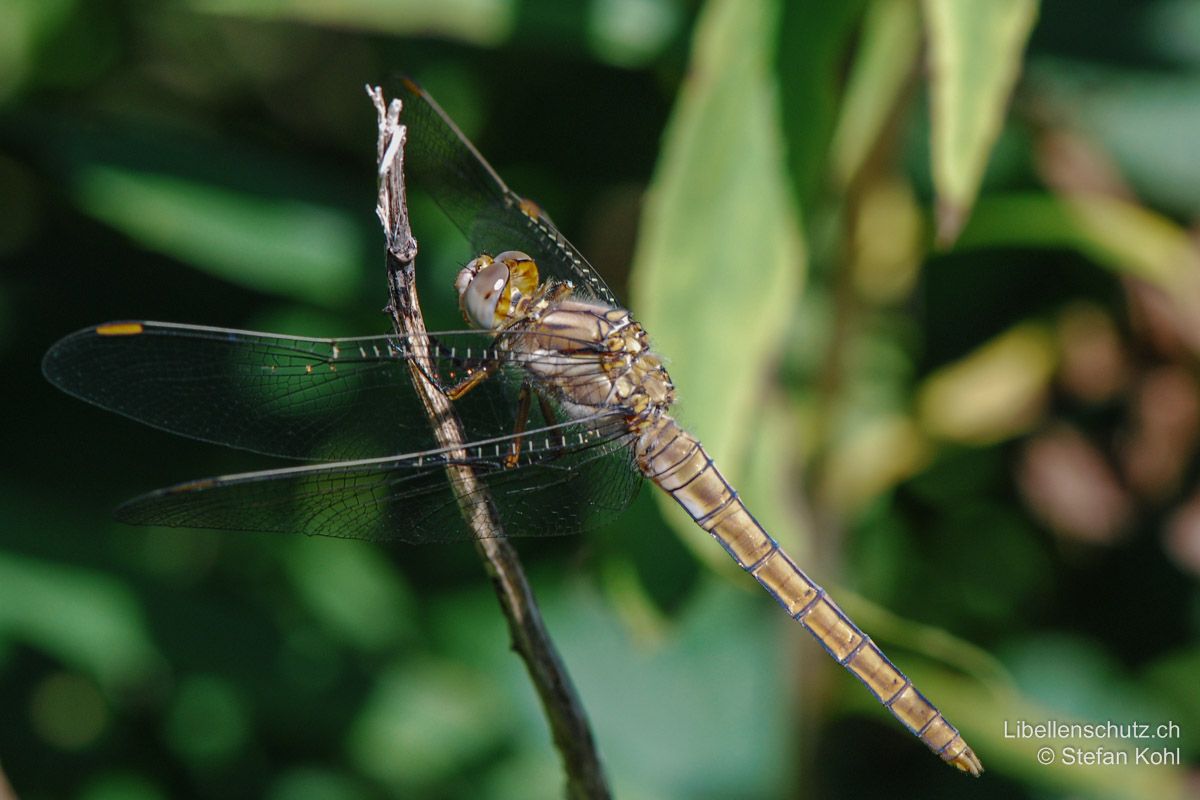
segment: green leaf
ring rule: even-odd
[[[279,773],[274,777],[267,800],[366,800],[374,795],[362,780],[322,766],[300,766]]]
[[[783,4],[779,26],[776,69],[780,79],[779,87],[790,169],[795,185],[795,198],[805,210],[820,189],[828,164],[827,151],[834,127],[843,79],[843,66],[851,37],[866,5],[865,0],[831,3],[821,0],[793,0]]]
[[[492,749],[501,746],[513,718],[491,686],[487,673],[477,673],[450,662],[422,661],[390,668],[381,675],[350,729],[347,745],[351,760],[365,773],[400,790],[406,796],[429,794],[420,790],[462,772]]]
[[[801,646],[819,649],[799,627],[763,601],[760,592],[739,591],[754,584],[748,576],[741,576],[738,587],[711,579],[702,581],[672,634],[658,645],[640,646],[615,621],[596,596],[585,588],[568,593],[563,604],[547,608],[547,617],[584,696],[606,759],[612,764],[619,797],[629,796],[622,782],[643,789],[648,797],[768,797],[781,795],[779,764],[787,761],[790,750],[788,714],[795,710],[778,699],[792,667],[777,644],[781,638],[794,637]],[[731,676],[755,676],[743,681]]]
[[[986,769],[1021,778],[1027,784],[1079,796],[1106,798],[1184,797],[1188,770],[1170,766],[1136,766],[1132,750],[1142,746],[1175,748],[1179,740],[1132,740],[1062,736],[1045,738],[1018,735],[1019,724],[1132,722],[1157,723],[1166,720],[1154,705],[1152,696],[1121,680],[1097,650],[1057,646],[1051,641],[1020,642],[1026,649],[1014,658],[1027,674],[1020,680],[990,654],[937,628],[905,620],[856,595],[839,589],[835,594],[842,606],[879,642],[920,691],[933,701],[981,758]],[[1095,751],[1099,748],[1128,753],[1127,766],[1089,766],[1062,763],[1064,749]],[[841,694],[845,708],[886,718],[886,712],[864,691],[848,691]],[[1072,693],[1086,699],[1084,712],[1063,697]],[[1039,750],[1048,747],[1054,752],[1052,763],[1041,762]],[[1059,684],[1046,690],[1022,684],[1055,681]]]
[[[931,697],[981,758],[985,767],[1010,776],[1019,776],[1024,784],[1055,790],[1074,797],[1115,798],[1186,797],[1187,770],[1166,766],[1147,767],[1134,765],[1133,749],[1149,743],[1120,740],[1089,738],[1018,738],[1011,735],[1020,720],[1034,725],[1051,721],[1065,723],[1130,722],[1121,708],[1111,707],[1100,718],[1080,719],[1058,708],[1043,704],[1016,689],[994,686],[982,691],[977,681],[961,677],[950,670],[929,665],[910,666],[904,671],[923,692]],[[1095,752],[1101,746],[1128,753],[1128,766],[1088,766],[1062,763],[1062,751],[1069,748]],[[1039,750],[1047,747],[1053,751],[1054,761],[1048,764],[1039,763]]]
[[[393,645],[410,631],[413,615],[413,600],[405,584],[391,565],[384,550],[376,548],[345,546],[344,542],[313,537],[289,542],[285,563],[299,595],[313,613],[335,635],[365,650],[383,650]]]
[[[977,193],[990,152],[998,136],[1013,87],[1020,70],[1024,48],[1037,15],[1037,0],[922,0],[930,54],[933,177],[938,197],[937,234],[940,244],[953,242],[964,224]]]
[[[342,211],[308,202],[266,198],[174,175],[127,169],[96,162],[82,166],[75,176],[75,194],[81,207],[151,250],[185,261],[217,276],[255,290],[300,298],[321,305],[337,305],[353,296],[365,254],[357,227]]]
[[[68,22],[72,14],[77,13],[76,0],[43,0],[31,1],[0,4],[0,104],[6,103],[30,82],[39,77],[37,60],[41,50]]]
[[[682,10],[677,4],[663,0],[594,0],[589,4],[587,34],[591,47],[598,57],[613,65],[629,68],[646,66],[663,51],[672,40],[681,24]]]
[[[699,435],[733,481],[749,454],[752,423],[797,297],[805,259],[795,212],[786,182],[775,87],[769,71],[768,44],[773,41],[778,7],[767,0],[714,0],[707,5],[697,26],[689,75],[666,132],[663,152],[651,187],[631,279],[635,310],[646,325],[657,348],[667,356],[670,372],[680,393],[683,421]],[[705,558],[721,554],[682,512],[672,509],[670,519]],[[770,445],[786,446],[775,436]]]
[[[83,569],[0,553],[0,640],[14,638],[27,643],[92,677],[106,689],[111,690],[146,678],[162,659],[151,639],[139,604],[126,588],[110,577]]]
[[[832,173],[839,188],[845,189],[860,171],[898,104],[906,83],[914,68],[920,51],[920,25],[915,4],[910,0],[876,0],[868,6],[831,147]]]
[[[919,388],[915,398],[918,420],[925,431],[935,438],[980,446],[993,444],[1025,432],[1042,421],[1057,363],[1057,355],[1051,333],[1038,322],[1023,322],[1000,334],[957,361],[941,367],[926,378]]]
[[[166,718],[164,737],[169,747],[184,759],[197,766],[224,763],[235,759],[251,734],[249,703],[237,686],[220,675],[190,675],[181,680]]]
[[[197,11],[223,15],[272,20],[286,20],[340,28],[354,28],[400,35],[436,35],[478,45],[496,45],[508,39],[516,20],[515,0],[440,0],[434,4],[426,0],[344,0],[334,3],[315,0],[191,0],[190,5]]]
[[[1042,194],[1013,194],[983,199],[971,224],[965,229],[957,247],[960,251],[971,247],[1016,246],[1070,247],[1108,269],[1155,285],[1174,312],[1177,330],[1194,352],[1200,352],[1200,264],[1200,254],[1188,232],[1166,216],[1127,200],[1099,195],[1054,196]]]
[[[110,771],[93,773],[86,785],[77,796],[81,800],[166,800],[171,796],[146,777],[132,770],[123,769]]]
[[[1086,142],[1113,162],[1123,181],[1127,181],[1138,197],[1149,205],[1185,220],[1200,211],[1200,159],[1195,158],[1194,135],[1200,128],[1200,75],[1191,70],[1169,70],[1108,65],[1039,55],[1027,68],[1027,82],[1034,90],[1038,109],[1054,109],[1053,126],[1086,136]],[[1164,4],[1161,11],[1191,15],[1200,22],[1200,5]],[[1200,40],[1188,27],[1171,32],[1189,42]]]
[[[1200,749],[1200,695],[1195,690],[1195,676],[1200,673],[1200,646],[1189,644],[1167,654],[1145,667],[1139,681],[1163,707],[1171,708],[1172,718],[1180,727],[1179,742],[1194,753]]]

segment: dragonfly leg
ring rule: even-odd
[[[549,426],[557,425],[561,421],[556,410],[550,402],[546,394],[541,391],[535,389],[540,408],[546,425]]]
[[[558,412],[550,401],[549,397],[543,392],[535,388],[534,391],[537,397],[539,405],[544,421],[547,426],[554,426],[558,425],[563,421]],[[558,442],[551,446],[551,452],[555,452],[557,456],[561,456],[564,450],[565,440],[560,437]]]
[[[494,373],[497,367],[493,364],[489,364],[472,372],[466,377],[454,385],[446,389],[446,395],[452,400],[458,400],[480,384]]]
[[[519,391],[517,415],[511,452],[505,458],[504,467],[511,470],[517,466],[524,432],[527,426],[531,405],[531,389],[528,382],[523,382]]]

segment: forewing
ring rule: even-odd
[[[579,294],[615,306],[620,305],[611,289],[589,263],[560,232],[536,204],[513,193],[430,95],[412,81],[404,79],[401,88],[404,105],[401,118],[408,128],[405,165],[410,184],[430,194],[447,215],[465,235],[476,253],[496,254],[506,250],[521,250],[533,257],[543,278],[554,278],[575,283]]]
[[[607,415],[472,444],[464,450],[437,450],[396,458],[321,465],[227,476],[186,483],[137,497],[117,509],[118,518],[130,524],[300,533],[377,541],[398,540],[413,543],[468,540],[475,535],[465,524],[447,472],[447,465],[467,465],[496,507],[505,536],[562,535],[595,525],[624,509],[635,495],[641,478],[631,465],[630,435],[620,416]],[[521,446],[515,468],[505,458],[514,452],[514,442]]]
[[[475,371],[504,363],[494,380],[485,381],[455,404],[471,438],[485,439],[513,432],[516,413],[515,388],[524,373],[519,362],[528,356],[506,354],[496,347],[494,334],[480,331],[434,333],[423,348],[390,336],[343,339],[319,339],[158,322],[121,322],[87,328],[58,341],[45,356],[42,367],[49,381],[71,395],[166,431],[260,453],[291,458],[328,461],[388,456],[436,448],[437,443],[412,384],[407,361],[418,357],[428,375],[448,387]]]

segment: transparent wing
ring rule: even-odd
[[[494,502],[506,536],[541,536],[573,533],[596,524],[623,510],[637,493],[641,477],[632,467],[628,432],[621,417],[608,414],[471,444],[457,452],[443,449],[391,458],[318,465],[226,476],[185,483],[138,497],[119,507],[116,517],[131,524],[300,533],[377,541],[398,540],[413,543],[467,540],[474,536],[465,525],[445,467],[450,464],[469,465]],[[517,442],[521,452],[515,468],[504,463]]]
[[[408,127],[405,167],[410,183],[429,193],[467,238],[476,252],[494,254],[507,250],[521,250],[534,257],[542,277],[574,282],[580,294],[614,306],[620,305],[614,294],[597,272],[557,229],[536,204],[513,193],[430,95],[411,80],[403,79],[401,93],[404,104],[401,119]]]
[[[551,364],[557,359],[572,366],[572,374],[561,376],[559,383],[585,379],[593,373],[589,353],[596,350],[595,343],[559,341],[563,349],[530,355],[506,351],[497,344],[518,331],[499,334],[477,331],[435,333],[421,344],[388,336],[345,339],[319,339],[158,322],[118,322],[86,328],[55,343],[42,361],[47,379],[67,393],[157,428],[198,439],[274,456],[327,461],[381,457],[438,447],[410,377],[407,361],[416,357],[424,371],[441,387],[453,386],[477,369],[491,369],[494,374],[454,404],[471,439],[491,439],[515,431],[519,382],[532,379],[523,366],[532,358]],[[530,426],[548,425],[561,420],[540,417],[540,406],[534,404]]]

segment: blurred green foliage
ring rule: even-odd
[[[1200,740],[1200,497],[1197,493],[1200,160],[1195,153],[1200,7],[1194,0],[1025,2],[596,0],[577,4],[532,0],[150,3],[17,0],[0,5],[0,331],[6,429],[0,501],[0,764],[21,798],[170,798],[558,797],[563,783],[556,752],[470,547],[386,548],[345,541],[121,528],[108,509],[134,493],[188,478],[267,466],[263,459],[166,436],[57,394],[39,377],[39,357],[58,336],[105,319],[150,318],[328,336],[385,332],[382,243],[374,216],[374,114],[361,88],[407,71],[425,83],[515,189],[538,200],[645,322],[681,389],[680,418],[701,435],[755,512],[962,731],[990,771],[974,782],[941,765],[725,560],[718,548],[647,490],[616,526],[578,540],[519,542],[554,636],[589,711],[617,795],[632,798],[867,796],[1180,797],[1196,785]],[[412,197],[421,290],[431,327],[459,325],[449,282],[470,252],[430,202]],[[1176,723],[1169,740],[1020,740],[1004,734],[1020,721]],[[1040,746],[1180,748],[1182,765],[1090,767],[1037,763]]]

